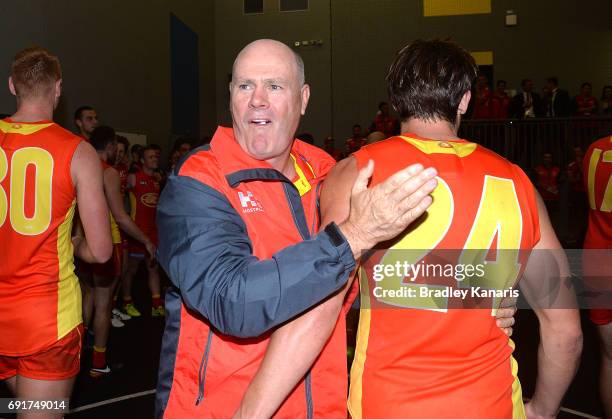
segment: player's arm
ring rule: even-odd
[[[334,328],[346,294],[352,283],[352,278],[340,291],[324,302],[303,315],[276,330],[272,335],[263,361],[258,372],[249,385],[235,418],[270,417],[275,412],[291,390],[305,374],[319,354]],[[349,217],[351,188],[357,177],[358,172],[355,159],[351,157],[339,162],[332,170],[326,179],[321,192],[321,200],[322,226],[334,221],[339,225]]]
[[[133,221],[125,211],[120,191],[121,187],[120,178],[118,172],[113,168],[109,168],[104,171],[104,190],[109,207],[114,218],[120,228],[125,232],[145,246],[149,254],[154,258],[156,247],[152,242]]]
[[[83,140],[77,147],[73,156],[71,164],[71,177],[77,193],[77,204],[85,238],[73,240],[75,247],[74,251],[76,256],[89,263],[104,263],[109,259],[112,253],[112,245],[107,204],[105,198],[103,184],[103,175],[99,157],[93,147]]]
[[[527,264],[524,276],[521,282],[521,289],[537,316],[540,324],[540,342],[538,350],[538,372],[535,392],[530,402],[525,405],[528,419],[539,418],[556,418],[561,401],[577,370],[582,349],[582,335],[578,310],[571,308],[576,306],[575,296],[569,280],[571,275],[566,257],[552,227],[544,204],[540,196],[536,192],[540,225],[541,238]]]

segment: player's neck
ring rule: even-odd
[[[444,140],[456,140],[460,138],[457,136],[458,122],[456,126],[447,121],[437,120],[432,122],[414,118],[401,122],[401,133],[412,133],[424,138]]]
[[[41,101],[29,101],[27,102],[23,101],[18,104],[18,109],[11,117],[11,119],[17,122],[34,122],[52,120],[53,116],[53,107]]]
[[[142,169],[142,171],[146,174],[150,176],[153,175],[155,171],[152,169],[145,166],[143,166]]]

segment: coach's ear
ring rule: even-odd
[[[457,114],[462,115],[466,113],[468,108],[469,103],[471,98],[471,91],[467,90],[464,94],[462,98],[458,107]]]

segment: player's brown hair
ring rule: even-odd
[[[58,58],[46,49],[36,46],[19,51],[14,58],[11,68],[11,77],[18,97],[22,98],[29,97],[37,97],[47,95],[52,88],[54,83],[61,79],[61,66]]]
[[[433,39],[435,40],[417,40],[402,48],[398,53],[387,74],[388,92],[390,100],[403,121],[412,118],[416,118],[428,121],[443,120],[455,123],[457,115],[457,109],[464,94],[470,90],[478,72],[474,59],[466,50],[453,42],[446,40]]]

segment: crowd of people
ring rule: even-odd
[[[536,189],[522,169],[483,147],[458,137],[458,128],[470,105],[477,67],[471,55],[452,41],[412,41],[398,52],[387,75],[389,97],[400,118],[391,117],[388,103],[382,102],[366,137],[357,123],[344,151],[332,150],[333,140],[325,142],[326,151],[312,145],[312,136],[294,136],[311,94],[301,57],[283,43],[266,39],[247,44],[234,60],[230,85],[231,127],[219,127],[208,145],[192,150],[189,140],[179,139],[170,154],[168,171],[159,169],[160,147],[131,145],[108,125],[100,125],[95,108],[83,105],[74,114],[77,136],[52,121],[61,92],[62,74],[58,58],[40,47],[23,50],[13,60],[9,85],[18,105],[16,113],[0,121],[0,240],[12,253],[0,262],[0,302],[6,310],[0,321],[0,377],[18,398],[69,398],[79,368],[83,342],[92,341],[92,378],[113,373],[106,356],[110,324],[118,327],[145,309],[134,305],[131,293],[136,272],[143,263],[151,296],[151,317],[165,318],[156,396],[156,417],[347,417],[360,418],[391,417],[554,417],[577,370],[582,348],[582,330],[572,288],[567,286],[569,266],[548,216],[545,194],[556,190],[545,172],[536,167]],[[541,332],[535,392],[524,404],[510,336],[514,309],[504,309],[497,295],[469,298],[435,297],[444,288],[454,295],[467,287],[501,291],[517,287],[520,280],[529,301],[542,301],[543,280],[556,287],[555,304],[534,306]],[[586,242],[591,249],[609,249],[612,242],[612,223],[607,189],[612,139],[606,136],[587,151],[588,165],[582,166],[592,216]],[[387,270],[418,253],[412,264],[434,264],[452,249],[461,251],[452,266],[484,266],[483,277],[470,274],[465,283],[453,276],[413,277]],[[592,311],[602,339],[602,399],[610,414],[612,309]],[[359,333],[347,388],[345,314],[360,293]],[[538,116],[532,95],[521,95],[521,115]],[[581,168],[572,166],[566,176],[576,182]],[[170,282],[164,296],[163,271]],[[485,88],[478,79],[475,97]],[[582,99],[580,109],[595,109]],[[453,75],[441,81],[440,72]]]
[[[511,98],[508,93],[506,81],[498,79],[494,92],[490,87],[486,76],[480,74],[475,85],[471,115],[472,119],[542,118],[547,117],[559,118],[574,117],[587,117],[599,115],[612,115],[612,86],[608,85],[603,87],[600,100],[593,96],[592,83],[586,82],[582,83],[578,94],[572,98],[567,91],[559,87],[558,77],[548,77],[540,95],[535,91],[534,82],[530,79],[522,79],[521,84],[521,90]]]

